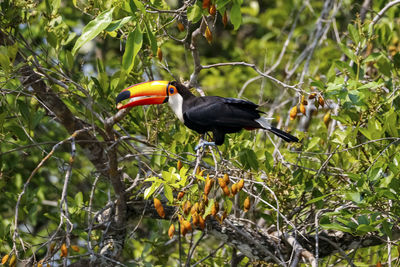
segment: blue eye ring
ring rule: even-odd
[[[169,89],[169,94],[174,94],[174,87],[171,86]]]

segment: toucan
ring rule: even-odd
[[[191,91],[179,82],[173,81],[172,82],[159,80],[140,83],[131,86],[123,90],[116,98],[117,108],[122,109],[135,106],[168,103],[177,117],[187,127],[203,135],[209,132],[213,132],[213,142],[202,142],[200,146],[209,145],[222,145],[226,134],[239,132],[243,129],[249,130],[258,129],[264,129],[269,131],[281,138],[287,142],[299,142],[298,138],[286,132],[271,126],[267,118],[260,116],[263,112],[257,109],[260,106],[250,101],[233,98],[227,98],[216,96],[202,96],[198,97],[191,93]],[[126,99],[130,99],[127,103],[123,104],[121,102]]]

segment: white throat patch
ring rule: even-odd
[[[178,93],[175,94],[169,97],[168,102],[169,105],[172,109],[175,114],[181,122],[185,122],[183,120],[183,115],[182,108],[183,100],[182,96]]]

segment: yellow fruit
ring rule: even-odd
[[[225,196],[230,196],[230,191],[228,186],[226,186],[222,188],[223,191]]]
[[[158,47],[157,52],[157,57],[159,61],[162,61],[163,57],[163,55],[162,51],[160,47]]]
[[[223,188],[227,186],[227,185],[223,178],[218,178],[218,181],[221,188]]]
[[[315,93],[311,93],[308,98],[310,99],[310,100],[315,98],[317,94]]]
[[[179,160],[178,159],[177,165],[177,169],[180,170],[181,170],[182,166],[183,166],[181,161]]]
[[[2,266],[3,265],[8,261],[9,257],[9,255],[7,254],[4,256],[3,257],[1,261]]]
[[[190,211],[192,206],[189,200],[187,200],[183,205],[183,211],[185,215],[188,215]]]
[[[237,184],[233,184],[231,187],[231,191],[233,195],[236,195],[238,191],[238,189]]]
[[[197,212],[195,212],[192,216],[192,222],[194,226],[198,226],[199,222],[199,216]]]
[[[215,16],[216,12],[216,6],[215,5],[211,5],[209,8],[209,14],[213,16]]]
[[[210,0],[203,0],[202,7],[204,9],[209,9],[210,5]]]
[[[63,243],[60,250],[61,250],[60,258],[61,257],[67,257],[68,255],[68,249],[65,243]]]
[[[302,102],[300,105],[300,112],[305,115],[306,115],[306,109],[304,104]]]
[[[177,196],[177,200],[181,200],[185,194],[182,190],[181,192],[179,192]]]
[[[181,32],[185,30],[185,27],[182,23],[178,22],[177,26],[179,30],[180,32],[181,30]]]
[[[211,214],[214,216],[218,213],[219,209],[219,205],[218,202],[214,202],[214,203],[211,210]]]
[[[75,251],[75,252],[79,252],[80,250],[80,248],[76,245],[71,245],[71,249]]]
[[[206,207],[208,204],[208,198],[206,194],[203,194],[202,199],[203,202]]]
[[[320,104],[323,108],[325,103],[323,97],[321,96],[319,96],[318,101],[319,105]]]
[[[323,119],[323,121],[326,127],[328,127],[329,123],[331,120],[331,115],[329,110],[324,116]]]
[[[192,215],[198,211],[198,207],[199,207],[198,203],[196,202],[192,207],[190,212]]]
[[[191,222],[189,222],[185,220],[184,219],[182,223],[187,232],[191,232],[192,231],[192,227],[190,223]]]
[[[244,179],[242,179],[237,183],[238,191],[239,193],[240,189],[241,191],[244,186]]]
[[[9,265],[10,267],[14,267],[16,264],[16,259],[17,259],[15,254],[14,253],[11,257],[10,262],[9,260]]]
[[[163,208],[162,204],[160,200],[156,198],[154,198],[154,205],[157,212],[160,217],[165,218],[165,212]]]
[[[245,199],[244,204],[244,211],[246,212],[250,209],[251,205],[250,198],[249,196]]]
[[[224,174],[223,179],[225,182],[227,186],[230,182],[228,174]]]
[[[211,179],[207,181],[204,189],[204,193],[207,197],[209,193],[210,192],[213,185],[213,180]]]
[[[297,105],[293,107],[292,107],[289,114],[290,116],[290,120],[295,120],[297,115]]]
[[[175,228],[174,224],[171,224],[168,231],[168,235],[170,239],[172,239],[174,235],[175,229]]]
[[[205,32],[205,36],[209,44],[210,43],[211,43],[213,39],[212,33],[211,32],[208,26],[207,25]]]
[[[200,171],[199,174],[199,175],[203,177],[204,173],[206,169],[204,169]]]
[[[225,10],[222,20],[225,28],[227,25],[228,21],[227,12]]]
[[[199,216],[199,226],[203,231],[205,228],[205,221],[202,216]]]

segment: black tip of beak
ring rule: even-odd
[[[124,91],[119,94],[118,95],[116,99],[116,104],[117,104],[122,101],[126,99],[130,98],[130,91]]]

